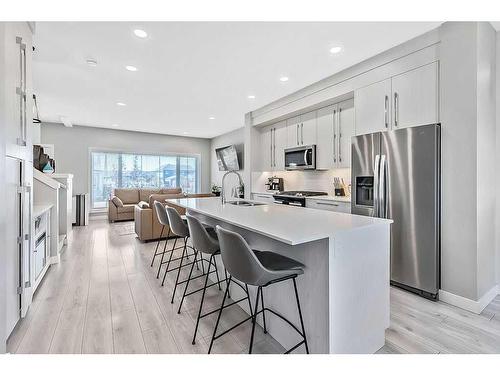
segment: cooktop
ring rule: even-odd
[[[305,191],[284,191],[277,194],[275,195],[286,196],[303,197],[318,196],[327,195],[329,194],[325,192]]]

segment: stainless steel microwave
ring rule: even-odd
[[[316,169],[316,145],[310,145],[308,146],[303,146],[285,149],[284,153],[285,165],[285,170],[311,170]]]

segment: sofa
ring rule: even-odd
[[[136,189],[124,188],[122,189],[114,189],[111,197],[108,203],[108,218],[110,222],[129,220],[134,220],[134,207],[139,204],[142,206],[147,206],[150,202],[150,197],[153,195],[165,195],[174,198],[183,197],[182,191],[180,188],[166,189],[153,189],[149,188],[141,189]]]
[[[147,205],[135,205],[134,208],[135,231],[140,241],[145,241],[154,240],[160,238],[166,238],[169,228],[165,227],[162,235],[162,227],[157,218],[156,207],[155,209],[154,201],[159,201],[164,207],[166,204],[165,199],[185,198],[183,197],[191,198],[212,197],[216,196],[210,193],[206,194],[189,194],[185,195],[181,193],[170,193],[164,194],[151,194]],[[172,204],[171,206],[175,208],[181,215],[185,215],[185,209],[181,207]]]

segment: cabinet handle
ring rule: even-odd
[[[333,160],[335,164],[336,162],[336,133],[335,126],[336,110],[334,110],[334,116],[333,133]]]
[[[340,205],[336,203],[320,202],[314,202],[318,205],[333,206],[337,207]]]
[[[398,126],[399,118],[399,96],[397,92],[395,92],[394,95],[394,124],[396,128]]]
[[[338,146],[339,152],[339,163],[343,162],[342,161],[341,150],[341,144],[342,140],[341,139],[342,135],[341,128],[341,113],[342,109],[340,107],[339,109],[339,113],[338,120],[339,128],[338,126],[339,132],[339,142]]]
[[[299,146],[299,124],[297,124],[296,131],[297,146],[298,144]]]
[[[303,123],[301,123],[301,143],[303,146]]]
[[[271,127],[270,134],[270,166],[272,169],[273,163],[273,130]]]
[[[388,128],[388,102],[389,98],[388,95],[385,95],[384,108],[384,114],[385,128]]]
[[[274,134],[273,149],[273,153],[274,167],[276,167],[276,128],[274,128]]]
[[[16,44],[19,44],[19,85],[16,89],[16,94],[19,95],[19,110],[20,132],[21,136],[18,140],[18,145],[22,146],[26,146],[27,136],[26,111],[26,49],[26,45],[22,41],[21,37],[16,36]]]

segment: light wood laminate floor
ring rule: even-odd
[[[62,256],[59,264],[51,266],[36,294],[27,316],[17,326],[8,341],[8,351],[12,353],[206,353],[217,314],[201,320],[196,346],[191,343],[200,295],[189,296],[185,301],[181,314],[176,314],[181,293],[178,289],[175,304],[169,303],[175,275],[170,272],[164,288],[156,277],[156,269],[149,266],[156,242],[142,243],[136,239],[131,222],[109,224],[106,220],[93,220],[88,227],[74,227],[73,239]],[[496,298],[479,316],[443,303],[429,301],[397,289],[391,288],[391,325],[386,334],[386,344],[378,353],[500,353],[500,297]],[[246,323],[215,342],[213,353],[245,353],[248,349],[250,334],[250,324]],[[257,327],[253,353],[279,353],[284,350],[278,342]],[[228,327],[248,316],[240,307],[234,306],[223,312],[222,328]],[[223,293],[213,286],[207,293],[206,308],[211,309],[219,306]],[[196,284],[201,286],[202,277]]]

